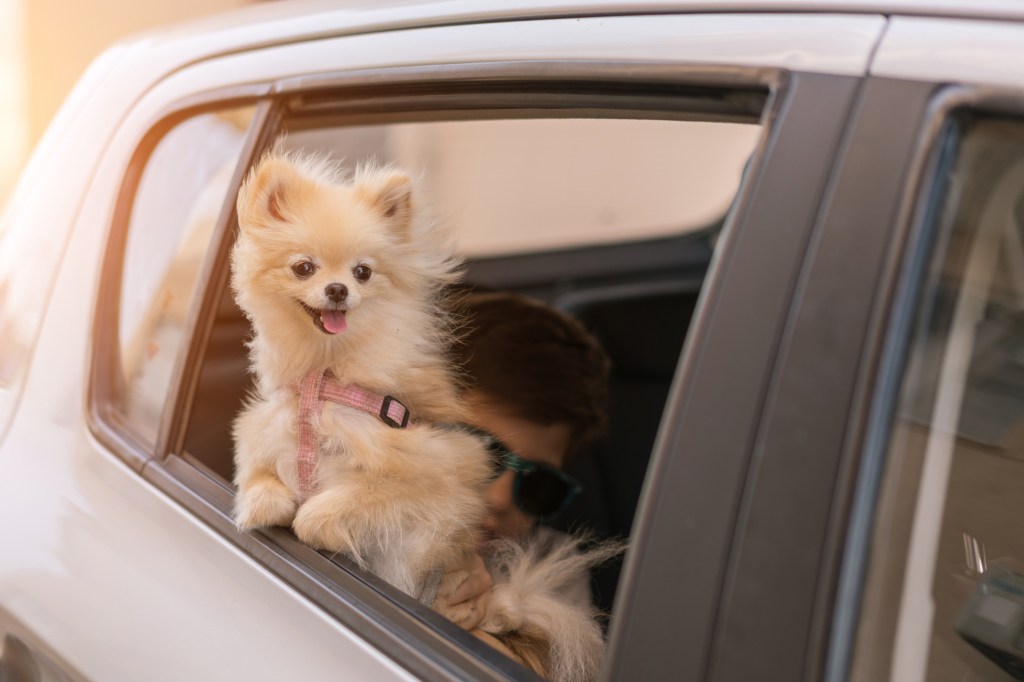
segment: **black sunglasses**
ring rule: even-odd
[[[513,499],[519,509],[531,516],[550,520],[563,511],[582,492],[582,486],[579,481],[557,468],[545,463],[526,460],[519,456],[493,434],[470,425],[459,425],[483,440],[491,456],[494,469],[493,475],[495,479],[507,470],[514,471]]]

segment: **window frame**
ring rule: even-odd
[[[786,90],[763,157],[752,173],[716,253],[698,304],[655,447],[633,536],[638,542],[626,559],[623,602],[611,626],[609,671],[612,678],[655,678],[671,669],[681,679],[729,680],[762,677],[797,679],[792,670],[802,668],[807,651],[806,627],[811,615],[805,596],[809,584],[773,580],[767,588],[764,575],[748,559],[766,551],[785,556],[818,547],[811,538],[791,533],[778,538],[775,524],[786,520],[795,496],[761,480],[769,445],[765,438],[779,404],[776,392],[792,339],[792,324],[806,276],[806,262],[821,237],[821,223],[834,191],[835,177],[848,146],[848,127],[858,108],[864,77],[789,72]],[[754,493],[763,490],[769,502],[755,517],[751,515]],[[786,600],[798,596],[798,609]],[[782,431],[785,438],[801,431]]]
[[[861,372],[864,391],[860,429],[847,443],[847,454],[855,464],[850,473],[848,530],[842,548],[844,559],[838,579],[835,628],[832,634],[827,665],[828,679],[846,679],[853,669],[870,570],[876,523],[880,520],[891,445],[905,373],[910,360],[918,307],[925,293],[931,261],[947,226],[940,218],[948,170],[954,165],[962,136],[959,129],[962,118],[991,116],[1024,119],[1024,94],[1006,87],[956,84],[951,85],[931,84],[933,91],[921,121],[911,170],[901,193],[899,216],[893,223],[892,243],[895,247],[887,263],[886,281],[888,288],[882,292],[883,306],[871,339],[876,359]],[[887,643],[884,656],[875,656],[868,674],[873,680],[887,678],[891,671],[900,608],[895,608],[892,617],[874,625],[885,629],[876,639]],[[913,491],[890,514],[901,518],[893,525],[909,536],[914,524],[914,512],[924,465],[923,459],[899,475],[914,482]],[[889,550],[884,569],[889,574],[895,565],[902,576],[909,558],[910,546],[901,544],[898,551]],[[903,594],[901,578],[896,600]]]
[[[412,84],[444,92],[444,116],[462,115],[474,119],[473,112],[552,116],[552,108],[574,101],[574,110],[603,114],[629,112],[652,115],[677,107],[682,98],[670,92],[655,99],[637,92],[644,88],[739,93],[738,107],[749,116],[750,101],[743,96],[755,91],[764,99],[756,118],[765,127],[749,170],[751,186],[766,153],[771,132],[783,111],[789,75],[780,69],[592,62],[508,62],[424,67],[397,67],[272,82],[205,92],[178,102],[164,111],[139,143],[128,166],[117,198],[95,312],[88,398],[89,428],[104,445],[159,489],[325,611],[414,674],[424,678],[535,679],[529,672],[415,601],[343,559],[332,559],[299,543],[290,532],[275,528],[241,534],[230,519],[234,492],[183,453],[187,422],[215,312],[229,275],[224,263],[238,225],[233,200],[224,205],[196,286],[199,298],[190,311],[173,381],[156,442],[148,445],[121,419],[115,403],[120,396],[117,326],[121,265],[136,189],[150,154],[164,134],[181,120],[206,112],[240,106],[257,106],[231,185],[237,189],[252,163],[270,144],[292,107],[301,106],[304,96],[338,97],[339,92],[397,90]],[[587,93],[596,84],[610,89],[632,105],[614,109],[597,105],[608,92]],[[551,91],[543,107],[524,106],[524,94],[539,85]],[[423,96],[396,95],[386,101],[394,108],[412,103],[423,106]],[[500,108],[487,95],[494,90],[505,90],[507,99]],[[580,93],[576,99],[564,92],[576,88]]]
[[[171,381],[171,396],[165,404],[156,442],[148,445],[144,437],[126,421],[118,406],[126,393],[121,370],[119,330],[123,258],[127,245],[127,235],[137,190],[149,158],[165,135],[179,123],[195,116],[236,107],[258,104],[257,90],[250,92],[229,91],[207,101],[187,101],[161,114],[141,139],[129,161],[116,199],[108,237],[94,314],[91,338],[87,415],[90,430],[130,467],[141,473],[149,462],[166,450],[171,431],[168,410],[178,402],[176,395],[182,381]],[[260,130],[271,111],[269,105],[258,105],[254,113],[232,181],[232,187],[242,180],[240,174],[249,160],[256,143],[253,132]],[[211,243],[220,243],[231,219],[226,204],[221,211],[211,237]],[[208,256],[203,262],[195,290],[205,296],[211,263]],[[199,310],[193,304],[184,328],[189,339],[194,336]],[[182,343],[176,367],[181,370],[181,351],[192,344]]]

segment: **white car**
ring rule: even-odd
[[[534,679],[531,673],[350,562],[305,547],[285,528],[242,534],[232,525],[232,421],[250,381],[243,344],[249,331],[227,288],[227,257],[236,229],[234,195],[255,158],[284,134],[287,147],[322,151],[352,164],[374,157],[417,172],[436,213],[456,226],[471,285],[529,293],[577,316],[601,338],[614,362],[609,434],[574,471],[587,488],[563,522],[631,540],[624,563],[594,576],[595,599],[611,610],[604,680],[1002,680],[1024,669],[1024,6],[1004,1],[747,1],[453,0],[421,4],[272,3],[113,47],[89,69],[38,146],[0,226],[0,680],[266,680]]]

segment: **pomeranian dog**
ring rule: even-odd
[[[453,334],[442,291],[461,276],[451,242],[438,224],[423,219],[415,206],[412,181],[405,173],[389,168],[361,168],[349,179],[327,160],[272,150],[253,169],[238,196],[239,235],[231,255],[233,293],[254,328],[249,347],[256,388],[235,422],[235,523],[241,529],[289,525],[304,544],[350,556],[358,565],[431,606],[441,578],[476,551],[480,522],[485,512],[484,491],[494,472],[483,441],[459,425],[470,421],[446,353]],[[489,610],[481,626],[537,671],[563,680],[594,678],[604,646],[594,612],[564,603],[560,586],[594,562],[594,557],[563,549],[540,557],[531,549],[506,549],[492,557],[496,575]]]

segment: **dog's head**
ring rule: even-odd
[[[377,317],[389,315],[387,308],[429,298],[442,280],[451,278],[452,262],[444,244],[437,245],[417,222],[413,202],[413,183],[405,173],[392,169],[359,169],[350,180],[343,180],[331,165],[315,158],[292,156],[271,152],[253,170],[238,196],[239,237],[232,254],[232,284],[239,304],[259,326],[274,325],[296,333],[307,332],[341,337],[355,320],[372,319],[370,311],[376,308]]]

